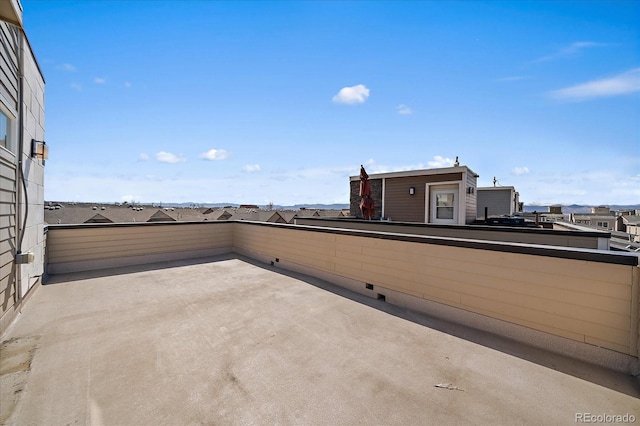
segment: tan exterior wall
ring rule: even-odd
[[[90,225],[48,227],[47,242],[48,273],[53,274],[78,270],[88,270],[116,266],[150,263],[165,260],[205,256],[221,252],[231,252],[233,243],[232,222],[191,223],[187,222],[139,224],[131,226],[126,225],[106,224],[100,226]]]
[[[587,260],[585,252],[532,246],[520,252],[513,247],[499,243],[437,239],[426,237],[350,231],[242,221],[230,222],[119,225],[49,226],[47,245],[50,271],[67,272],[72,267],[99,267],[101,261],[144,256],[201,253],[215,249],[236,252],[289,269],[310,271],[314,275],[357,284],[366,293],[365,284],[374,285],[373,293],[393,292],[444,305],[564,338],[638,357],[639,272],[629,256],[600,252],[598,260]]]
[[[632,275],[637,267],[513,253],[345,235],[300,229],[237,225],[234,231],[234,245],[244,252],[301,265],[366,283],[481,314],[577,341],[592,344],[630,355],[637,355],[638,324],[631,321],[637,306],[636,300],[632,311]]]

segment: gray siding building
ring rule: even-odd
[[[3,0],[0,4],[0,80],[0,333],[12,321],[21,303],[31,288],[38,284],[44,272],[44,159],[33,154],[33,141],[36,148],[44,148],[44,79],[28,41],[22,25],[22,6],[18,0]]]
[[[519,211],[519,194],[513,186],[503,186],[499,187],[481,187],[477,188],[477,217],[484,220],[486,208],[487,216],[512,216]]]

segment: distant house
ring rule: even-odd
[[[466,166],[450,167],[376,174],[369,175],[373,199],[376,205],[374,219],[386,218],[394,221],[445,224],[468,224],[476,220],[477,210],[477,196],[476,191],[478,175]],[[362,217],[359,207],[361,199],[359,195],[359,176],[350,176],[350,217]]]
[[[230,220],[242,220],[257,221],[277,223],[286,223],[284,219],[275,211],[267,211],[263,210],[253,211],[245,211],[239,210],[230,217]]]
[[[233,212],[226,209],[222,209],[224,210],[217,210],[211,213],[211,219],[214,220],[226,220],[230,219],[233,215]]]
[[[328,218],[337,218],[344,217],[344,216],[341,210],[318,210],[317,212],[319,217]]]
[[[157,210],[154,214],[150,216],[147,222],[160,222],[175,221],[177,220],[170,216],[165,212],[161,210]]]
[[[90,218],[83,223],[112,223],[114,222],[101,214],[96,214]]]
[[[562,211],[562,206],[560,205],[551,205],[553,206],[548,206],[548,213],[553,214],[563,214]]]
[[[295,218],[297,217],[297,211],[287,210],[281,210],[283,211],[278,211],[278,213],[283,219],[285,223],[292,224],[295,222]]]
[[[519,212],[519,208],[520,204],[519,199],[519,194],[513,186],[502,186],[498,187],[477,187],[477,218],[481,218],[493,216],[512,216]]]
[[[634,236],[634,240],[637,240],[640,236],[640,215],[624,215],[616,217],[617,225],[617,231],[625,232]]]
[[[611,214],[610,208],[607,206],[599,206],[595,207],[591,207],[591,214],[596,215],[607,215]]]
[[[580,225],[598,229],[603,230],[613,230],[615,226],[616,221],[615,217],[611,215],[589,214],[575,214],[571,214],[571,222]]]

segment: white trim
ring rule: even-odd
[[[415,170],[374,174],[370,174],[368,179],[380,179],[389,178],[406,177],[419,176],[436,175],[452,173],[461,173],[470,172],[478,177],[478,175],[466,166],[460,166],[456,167],[452,167],[429,169]],[[359,175],[355,176],[350,176],[350,181],[357,181],[360,179]]]
[[[453,185],[457,185],[458,189],[458,220],[457,224],[465,224],[466,222],[464,216],[461,222],[460,220],[461,214],[463,215],[465,214],[466,198],[466,194],[465,194],[461,194],[462,190],[460,189],[464,186],[464,182],[461,180],[456,181],[430,182],[425,183],[425,223],[434,223],[430,221],[430,214],[431,188],[432,186]],[[461,196],[465,195],[465,197]]]
[[[14,158],[18,156],[18,150],[19,144],[17,126],[17,119],[16,115],[12,112],[2,103],[0,103],[0,112],[6,116],[8,120],[7,131],[8,147],[1,147],[7,152],[13,154]]]
[[[440,224],[450,224],[454,225],[457,224],[457,213],[459,204],[456,199],[459,197],[459,189],[451,188],[443,188],[439,189],[431,188],[431,194],[432,196],[430,201],[431,211],[430,219],[431,223]],[[446,207],[452,209],[451,218],[445,217],[439,217],[440,209],[437,202],[439,195],[445,195],[448,199],[449,195],[453,197],[453,202],[451,207]]]

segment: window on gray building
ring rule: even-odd
[[[11,125],[11,120],[0,108],[0,146],[10,151],[13,151],[12,143],[10,135]]]

